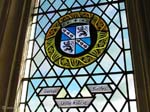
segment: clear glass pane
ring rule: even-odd
[[[129,91],[129,98],[131,99],[135,99],[136,98],[135,95],[135,91],[134,82],[133,75],[131,74],[128,75],[128,79]]]
[[[131,101],[130,104],[131,108],[131,112],[137,112],[137,108],[136,103],[135,101]]]
[[[25,102],[26,95],[27,87],[27,83],[29,82],[25,81],[23,82],[22,91],[21,102]]]

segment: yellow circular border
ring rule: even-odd
[[[108,43],[109,39],[109,30],[105,22],[105,21],[95,14],[88,12],[75,12],[68,14],[60,18],[51,26],[46,35],[45,42],[45,50],[50,60],[55,64],[63,68],[78,68],[83,67],[90,64],[98,58],[104,51]],[[70,57],[64,56],[60,53],[57,50],[55,45],[55,41],[56,35],[61,28],[61,24],[66,21],[75,18],[86,18],[91,20],[91,24],[94,26],[97,31],[97,39],[95,44],[94,47],[85,54],[78,57]]]

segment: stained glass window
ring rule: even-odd
[[[134,84],[134,73],[133,69],[130,42],[127,22],[126,13],[125,0],[35,0],[34,12],[32,13],[33,19],[31,26],[32,28],[30,39],[28,40],[29,44],[28,54],[26,59],[25,72],[24,78],[22,80],[23,86],[20,104],[20,112],[137,112],[136,103],[136,98]]]

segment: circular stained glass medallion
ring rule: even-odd
[[[99,57],[100,57],[106,48],[109,40],[109,30],[104,20],[97,15],[89,12],[72,12],[74,13],[70,13],[63,16],[53,23],[53,24],[49,29],[46,35],[45,42],[45,49],[48,56],[51,61],[55,64],[63,68],[76,68],[83,67],[90,64],[94,61]]]

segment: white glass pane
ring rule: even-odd
[[[136,103],[135,101],[132,101],[130,102],[131,112],[137,112],[137,108]]]
[[[24,112],[25,105],[24,104],[20,104],[19,111],[20,112]]]
[[[29,82],[25,81],[23,82],[22,91],[21,102],[25,102],[26,95],[27,89],[27,83]]]
[[[31,58],[33,47],[33,41],[29,41],[29,45],[27,58]]]
[[[127,27],[127,23],[126,12],[125,11],[121,11],[121,17],[122,23],[122,27],[125,28]]]
[[[27,78],[29,76],[30,64],[31,61],[30,60],[26,60],[25,73],[24,77]]]
[[[131,74],[128,75],[128,79],[129,91],[129,98],[131,99],[135,99],[135,91],[134,82],[133,75]]]

